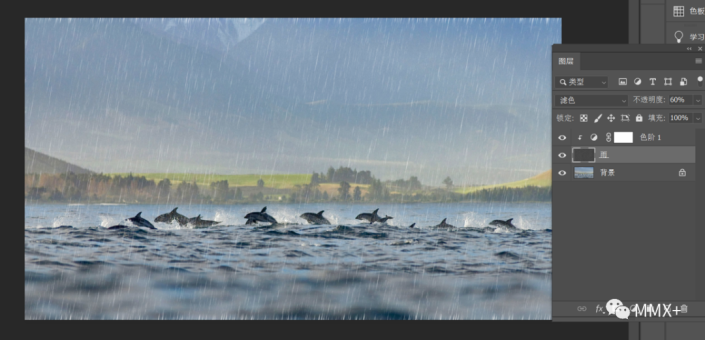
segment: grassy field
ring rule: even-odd
[[[195,180],[199,186],[207,187],[213,182],[218,181],[227,180],[230,187],[242,187],[244,195],[248,195],[251,192],[255,192],[262,191],[264,195],[275,194],[285,194],[296,185],[304,185],[310,182],[311,174],[289,174],[257,175],[253,174],[241,175],[199,174],[177,173],[133,173],[132,176],[143,176],[150,180],[157,182],[165,178],[169,179],[173,185],[177,185],[181,182],[185,181],[191,183]],[[460,188],[454,189],[455,192],[463,194],[480,190],[501,187],[518,188],[520,187],[531,186],[547,187],[551,185],[551,171],[549,170],[532,177],[518,181],[500,184],[472,187]],[[321,192],[325,191],[331,196],[338,196],[339,183],[321,183],[318,188]],[[369,185],[359,184],[351,184],[350,194],[352,195],[355,186],[359,186],[363,196],[367,194]],[[264,191],[256,187],[258,178],[264,179],[265,185]],[[113,173],[107,175],[114,176],[121,175],[122,177],[129,175],[126,173]]]
[[[481,186],[465,188],[459,188],[453,191],[464,194],[480,190],[500,187],[517,188],[529,186],[547,187],[551,185],[552,177],[552,173],[550,169],[533,177],[518,181],[500,184]]]
[[[338,188],[340,187],[339,183],[320,183],[318,189],[322,192],[327,192],[331,197],[338,196]],[[366,195],[368,191],[369,185],[365,184],[357,184],[351,183],[350,191],[350,195],[353,195],[354,189],[356,186],[360,186],[362,196]]]
[[[199,186],[208,186],[213,182],[227,180],[230,187],[252,186],[256,186],[259,178],[263,179],[265,187],[279,189],[291,189],[297,184],[307,184],[310,182],[311,174],[285,174],[263,175],[256,175],[252,174],[246,175],[231,175],[209,174],[168,173],[133,173],[132,176],[143,176],[150,180],[159,181],[168,178],[172,183],[172,185],[177,185],[181,182],[185,181],[191,183],[195,180]],[[113,173],[107,175],[114,176],[121,175],[122,177],[129,175],[125,173]]]

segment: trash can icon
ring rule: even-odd
[[[683,304],[681,307],[681,313],[687,313],[688,307],[687,305]]]

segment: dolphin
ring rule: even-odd
[[[125,229],[130,227],[123,225],[115,225],[113,226],[112,226],[106,229],[112,229],[110,230],[119,229]]]
[[[156,222],[161,222],[165,223],[170,224],[175,220],[177,221],[179,225],[183,226],[187,224],[188,224],[189,220],[187,217],[178,213],[177,212],[178,207],[173,209],[170,213],[160,215],[153,220]]]
[[[305,213],[300,216],[302,218],[306,220],[311,224],[331,224],[327,219],[323,217],[323,212],[325,211],[321,211],[317,213]]]
[[[509,219],[505,221],[501,220],[494,220],[488,224],[491,226],[493,226],[502,227],[508,229],[517,229],[517,227],[513,225],[511,221],[514,219],[512,218]]]
[[[272,224],[277,224],[278,222],[271,216],[266,213],[266,206],[259,212],[253,212],[249,213],[244,217],[248,220],[246,224],[253,224],[259,222],[268,222]]]
[[[392,217],[387,215],[386,214],[384,218],[380,218],[377,220],[375,221],[378,222],[385,223],[387,220],[392,219],[394,218]]]
[[[206,220],[201,220],[201,216],[200,213],[197,217],[191,218],[188,219],[188,223],[194,226],[195,227],[204,227],[211,226],[222,222],[218,221]]]
[[[376,209],[371,213],[362,213],[356,216],[356,219],[370,221],[368,222],[372,223],[381,219],[377,214],[377,211],[380,209]]]
[[[441,222],[441,223],[432,227],[433,228],[455,228],[455,226],[451,225],[446,223],[447,218],[444,218]]]
[[[409,228],[414,228],[414,227],[416,223],[414,223],[410,225]]]
[[[134,217],[133,217],[126,219],[130,221],[133,223],[138,226],[145,227],[151,229],[157,229],[147,220],[141,217],[141,212],[140,212]]]

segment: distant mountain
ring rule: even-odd
[[[36,173],[50,173],[54,174],[59,173],[65,173],[72,172],[77,174],[84,173],[94,173],[91,171],[66,162],[62,160],[49,156],[25,147],[25,174]]]
[[[382,27],[362,22],[348,26],[329,23],[255,22],[248,26],[239,21],[214,20],[185,24],[170,20],[135,21],[112,19],[71,20],[31,19],[25,26],[25,145],[40,150],[51,150],[55,157],[77,160],[99,172],[163,172],[248,174],[305,173],[341,166],[370,170],[384,180],[417,176],[424,184],[440,185],[447,175],[457,184],[498,183],[522,179],[550,166],[550,119],[550,102],[534,94],[550,85],[550,78],[526,56],[512,49],[512,54],[501,44],[494,47],[468,37],[447,41],[419,33],[402,35],[395,24]],[[390,43],[372,27],[395,37]],[[473,47],[472,59],[464,51]]]

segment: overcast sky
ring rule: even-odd
[[[457,184],[490,183],[526,178],[550,168],[550,45],[560,42],[560,19],[114,19],[27,19],[25,27],[25,146],[96,171],[127,172],[304,173],[324,170],[329,166],[351,166],[389,180],[417,174],[425,184],[439,184],[449,174]]]

